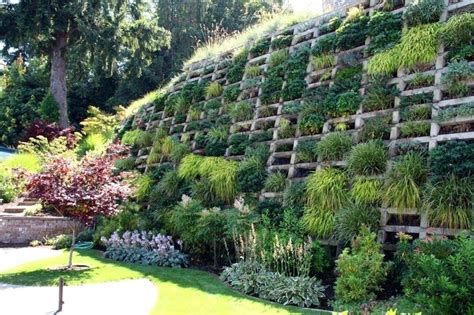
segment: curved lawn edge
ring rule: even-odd
[[[158,287],[158,294],[156,303],[151,314],[169,315],[190,314],[196,315],[203,314],[299,314],[332,314],[328,311],[286,306],[245,295],[235,290],[222,281],[215,275],[201,270],[157,267],[122,263],[102,258],[100,251],[92,250],[79,250],[75,252],[74,263],[91,265],[91,269],[83,271],[46,271],[48,267],[63,265],[67,262],[67,251],[63,251],[59,256],[28,263],[0,273],[0,283],[33,286],[44,286],[57,285],[60,276],[64,277],[66,285],[76,285],[134,279],[148,278]]]

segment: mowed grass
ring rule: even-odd
[[[0,282],[21,285],[34,285],[38,286],[57,285],[60,277],[64,277],[66,285],[79,285],[89,283],[95,283],[144,278],[148,279],[156,285],[158,294],[154,308],[151,314],[170,315],[191,314],[195,315],[226,314],[328,314],[332,313],[293,307],[289,307],[267,302],[240,294],[224,284],[216,276],[206,272],[190,269],[166,268],[120,263],[102,258],[100,251],[90,250],[80,250],[75,252],[74,263],[90,265],[91,269],[84,271],[50,271],[46,268],[64,265],[67,261],[67,252],[64,252],[59,256],[23,265],[0,274]]]

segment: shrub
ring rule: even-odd
[[[240,94],[240,90],[239,86],[232,86],[227,88],[226,88],[223,93],[223,97],[226,103],[230,103],[236,101],[238,98]]]
[[[442,13],[444,9],[444,1],[440,0],[422,0],[411,3],[407,8],[404,13],[403,17],[409,26],[414,26],[436,22],[438,22]]]
[[[377,141],[369,141],[369,142],[360,144],[354,147],[351,152],[348,158],[348,169],[352,174],[359,175],[364,175],[369,176],[374,175],[381,174],[385,172],[388,155],[387,148],[381,142]]]
[[[341,160],[344,158],[345,154],[349,152],[352,146],[352,138],[347,134],[339,132],[330,133],[319,142],[316,148],[316,152],[323,161],[330,160]]]
[[[457,178],[453,175],[446,177],[433,183],[428,184],[425,191],[424,202],[424,209],[427,211],[430,222],[433,226],[437,226],[449,228],[462,229],[468,229],[472,227],[473,218],[472,209],[474,209],[474,176],[466,177],[461,179]]]
[[[434,180],[451,175],[452,174],[459,178],[473,176],[474,174],[474,144],[461,141],[452,141],[445,144],[439,145],[430,151],[429,158],[431,174]]]
[[[390,207],[398,208],[399,210],[419,208],[421,202],[421,187],[426,180],[428,172],[426,160],[421,154],[409,153],[397,159],[388,173],[384,198],[384,199]]]
[[[461,61],[452,61],[447,67],[445,72],[442,77],[442,82],[445,86],[449,94],[453,96],[461,97],[466,96],[469,92],[469,87],[466,83],[474,79],[474,66],[470,65],[468,61],[463,60]]]
[[[265,190],[271,192],[282,192],[285,188],[287,183],[285,175],[279,172],[275,172],[277,173],[274,173],[269,176],[268,177],[265,182]]]
[[[437,37],[441,28],[441,24],[436,23],[409,28],[403,32],[400,42],[393,47],[380,53],[375,54],[368,63],[368,74],[385,74],[389,75],[400,68],[410,68],[419,64],[430,63],[437,57],[437,48],[438,44]]]
[[[335,220],[335,215],[333,211],[316,206],[306,206],[304,209],[304,213],[301,222],[303,227],[309,234],[318,238],[327,238],[332,236],[334,228]]]
[[[177,247],[170,237],[159,234],[155,235],[150,232],[140,231],[131,232],[127,231],[121,237],[116,232],[108,239],[104,237],[102,241],[107,248],[104,254],[105,258],[131,263],[136,263],[148,265],[153,265],[163,267],[181,267],[187,265],[187,257],[175,248]],[[178,240],[177,245],[182,244]]]
[[[297,161],[300,162],[315,162],[317,159],[317,149],[316,142],[311,140],[307,140],[303,141],[298,141],[298,144],[296,149],[296,153]]]
[[[356,113],[356,112],[359,108],[360,103],[362,98],[358,92],[350,91],[339,94],[338,97],[336,107],[335,115],[333,115],[337,117],[344,116],[348,116]]]
[[[287,101],[297,99],[301,97],[307,85],[307,82],[303,79],[305,78],[296,78],[287,81],[286,85],[283,89],[281,93],[282,97],[283,97],[283,101]]]
[[[346,247],[336,262],[336,269],[339,275],[336,281],[335,287],[336,303],[362,303],[374,299],[376,292],[381,290],[381,285],[384,281],[389,268],[389,264],[384,262],[384,256],[381,252],[381,246],[376,240],[376,234],[372,232],[364,226],[357,237],[353,242],[351,251]]]
[[[229,106],[229,114],[231,118],[238,122],[252,119],[253,117],[254,110],[252,104],[251,104],[247,102],[240,102]]]
[[[51,238],[46,239],[45,241],[45,245],[47,246],[51,246],[55,249],[66,249],[70,247],[72,242],[72,236],[70,235],[61,234]]]
[[[415,242],[405,259],[408,269],[402,283],[405,294],[408,298],[421,305],[428,313],[437,314],[469,314],[474,308],[474,304],[472,297],[474,294],[474,288],[471,281],[474,270],[474,239],[472,235],[462,235],[453,240],[447,240],[443,238],[437,238],[424,240]],[[437,252],[439,247],[446,248],[450,249]]]
[[[389,121],[390,117],[380,117],[372,118],[364,122],[362,127],[359,132],[359,142],[365,142],[378,139],[380,140],[385,139],[389,137],[390,133]]]
[[[319,299],[324,297],[324,286],[322,286],[320,281],[315,278],[305,276],[297,277],[287,277],[274,272],[269,272],[259,263],[255,261],[242,261],[224,269],[220,277],[223,281],[227,282],[233,287],[242,293],[256,295],[262,298],[277,302],[285,305],[290,304],[308,307],[312,305],[318,306],[320,303]]]
[[[135,146],[137,146],[140,141],[140,138],[144,137],[145,132],[139,129],[134,129],[136,130],[126,131],[121,140],[124,145]],[[147,141],[150,139],[146,139]]]
[[[372,204],[377,203],[381,200],[383,184],[382,180],[378,179],[374,179],[358,176],[352,185],[351,192],[351,196],[356,204]]]
[[[403,137],[415,137],[426,136],[430,134],[431,124],[432,123],[426,122],[422,122],[411,121],[404,123],[400,128],[400,136]]]
[[[380,211],[376,208],[371,206],[360,204],[350,204],[337,211],[335,217],[335,236],[338,241],[348,243],[354,239],[359,233],[363,227],[369,228],[370,231],[377,232],[380,220]]]
[[[336,45],[336,36],[335,34],[331,34],[323,37],[317,40],[313,48],[312,52],[314,55],[318,55],[324,53],[332,53],[335,51]]]
[[[229,137],[229,141],[228,142],[231,147],[229,148],[229,152],[233,155],[237,155],[244,154],[247,147],[250,143],[249,136],[246,134],[234,134]]]
[[[220,96],[222,94],[223,90],[222,86],[217,82],[212,82],[207,85],[205,89],[206,97],[209,98]]]
[[[49,122],[57,122],[59,119],[59,107],[52,94],[50,90],[48,92],[42,100],[38,109],[38,112],[42,120]]]

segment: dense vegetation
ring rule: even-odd
[[[107,257],[121,261],[168,266],[205,265],[221,272],[221,279],[239,291],[283,304],[367,312],[381,312],[393,307],[400,311],[448,314],[456,310],[469,314],[474,308],[470,298],[474,292],[468,278],[474,271],[472,263],[474,244],[472,231],[474,216],[474,144],[468,135],[472,130],[472,46],[474,27],[472,13],[453,14],[445,23],[438,22],[445,7],[442,0],[423,0],[409,5],[403,14],[392,15],[393,5],[384,4],[376,14],[368,16],[362,8],[353,8],[343,17],[332,17],[319,26],[320,35],[313,44],[303,40],[287,30],[277,36],[262,38],[235,52],[232,57],[217,60],[215,66],[203,65],[178,78],[172,90],[157,90],[137,114],[118,126],[121,115],[108,115],[91,108],[82,137],[67,130],[51,130],[52,126],[41,126],[52,134],[48,139],[37,135],[19,147],[22,154],[2,163],[1,180],[9,185],[0,195],[14,197],[26,184],[30,193],[40,196],[38,179],[53,164],[48,158],[51,154],[71,156],[81,164],[91,158],[100,159],[119,141],[129,149],[128,153],[115,160],[113,172],[101,175],[118,180],[128,178],[134,193],[125,201],[113,200],[117,214],[111,217],[99,216],[95,230],[89,232],[97,247],[105,248]],[[385,255],[377,239],[382,211],[394,225],[405,225],[426,215],[428,226],[426,238],[412,241],[412,235],[391,232],[391,254]],[[25,176],[23,181],[15,181],[17,160],[25,157],[25,153],[34,156],[37,161],[23,170],[41,175]],[[440,80],[433,75],[436,58],[447,58]],[[466,230],[463,234],[450,238],[440,235],[449,229]],[[170,235],[160,248],[150,247],[151,238],[163,240],[162,235]],[[44,198],[44,209],[67,207]],[[126,240],[142,236],[141,244],[129,246]],[[267,66],[262,66],[258,57],[268,53]],[[363,66],[364,56],[369,56],[366,72]],[[392,85],[396,76],[404,84]],[[437,53],[442,44],[448,53]],[[388,295],[394,295],[394,299],[382,301]]]

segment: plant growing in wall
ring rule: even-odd
[[[301,163],[315,162],[317,159],[317,150],[316,152],[317,145],[315,141],[311,140],[306,140],[302,141],[298,141],[298,144],[296,148],[296,153],[297,161]]]
[[[392,47],[400,40],[402,27],[403,25],[402,21],[401,14],[395,14],[387,13],[379,11],[373,14],[370,18],[368,25],[368,36],[370,36],[370,42],[367,47],[368,53],[377,53]]]
[[[295,132],[294,126],[293,128],[291,124],[291,123],[288,119],[282,118],[281,118],[279,122],[279,128],[278,132],[279,138],[283,139],[284,138],[289,138],[294,136]]]
[[[395,96],[398,96],[400,92],[396,86],[387,87],[387,79],[379,76],[375,76],[367,88],[367,92],[362,101],[362,107],[364,112],[368,112],[372,111],[383,110],[391,108],[394,106],[394,102]]]
[[[257,40],[253,46],[251,47],[249,51],[254,57],[259,56],[265,54],[268,50],[270,46],[270,38],[263,38],[258,40]]]
[[[298,122],[298,127],[302,135],[312,135],[317,134],[321,132],[324,124],[325,123],[325,119],[323,115],[319,113],[308,113],[306,114],[305,114],[301,117],[300,118]]]
[[[381,201],[382,197],[383,185],[383,180],[376,178],[371,178],[363,176],[357,176],[352,184],[350,193],[352,198],[356,204],[361,204],[370,205],[377,204]]]
[[[335,132],[329,134],[320,141],[319,141],[317,146],[316,151],[321,160],[326,161],[338,161],[343,159],[346,154],[350,151],[353,142],[352,139],[348,134],[340,132]]]
[[[270,192],[282,192],[285,188],[287,184],[286,176],[283,174],[279,172],[272,173],[274,174],[269,175],[265,182],[265,191]]]
[[[204,150],[206,156],[222,156],[226,153],[228,134],[227,128],[219,128],[214,128],[210,129],[208,133],[207,132],[206,142]]]
[[[222,94],[223,90],[222,86],[217,82],[212,82],[208,84],[205,89],[205,93],[207,98],[211,98],[219,96]]]
[[[313,67],[314,70],[317,70],[324,69],[329,67],[333,67],[336,63],[336,59],[334,55],[333,54],[323,53],[324,54],[315,55],[311,56],[311,63]]]
[[[418,208],[421,204],[421,195],[422,186],[425,182],[427,177],[428,171],[426,158],[419,154],[413,153],[409,153],[396,160],[389,172],[386,181],[384,199],[385,201],[390,207],[397,208],[401,211]]]
[[[342,23],[342,21],[340,17],[339,16],[335,16],[331,18],[326,25],[320,27],[319,30],[319,35],[323,35],[334,31],[338,28],[339,28]]]
[[[234,83],[240,81],[241,81],[242,78],[245,70],[246,61],[247,63],[248,50],[244,49],[241,51],[236,55],[234,57],[231,64],[229,66],[228,71],[226,77],[229,83]]]
[[[340,49],[340,50],[344,50],[364,45],[367,34],[367,26],[369,19],[363,12],[359,11],[358,13],[353,15],[348,15],[343,23],[336,31],[336,47]]]
[[[339,241],[347,244],[354,240],[361,230],[363,228],[369,228],[370,231],[377,231],[379,226],[380,216],[380,212],[377,208],[363,204],[356,204],[350,203],[337,212],[335,216],[335,221],[334,236]]]
[[[254,66],[250,66],[246,67],[245,72],[247,78],[254,78],[262,74],[262,69],[260,66],[256,65]]]
[[[403,15],[403,17],[407,24],[412,27],[414,26],[436,22],[438,22],[442,13],[444,9],[444,0],[420,0],[411,3],[406,9]]]
[[[426,122],[409,121],[400,126],[400,136],[403,138],[416,137],[427,136],[430,134],[431,124],[432,123]]]
[[[275,36],[271,43],[272,48],[275,49],[280,49],[285,48],[291,45],[292,39],[293,39],[293,35],[287,35],[281,34],[283,35],[279,35]]]
[[[444,144],[440,144],[429,152],[429,160],[431,171],[431,178],[435,181],[451,175],[454,175],[459,178],[474,176],[474,144],[463,141],[451,141]]]
[[[254,110],[253,105],[247,102],[238,102],[240,103],[231,104],[228,109],[230,117],[237,122],[242,121],[249,120],[253,118]]]
[[[469,81],[474,80],[474,66],[469,64],[467,61],[463,60],[464,61],[454,61],[449,64],[446,69],[446,72],[444,72],[442,78],[442,82],[450,96],[463,97],[468,95],[470,90],[467,84]]]
[[[382,142],[378,141],[368,141],[370,142],[360,144],[354,147],[351,152],[349,156],[347,161],[348,165],[348,169],[352,174],[357,175],[371,176],[374,175],[383,174],[385,171],[388,158],[388,153],[387,149]]]
[[[223,93],[223,98],[226,103],[228,103],[235,102],[238,98],[240,94],[240,89],[238,85],[234,85],[226,88]]]
[[[359,142],[365,142],[371,140],[380,139],[380,140],[388,138],[390,134],[390,128],[389,124],[390,116],[384,117],[378,117],[372,118],[364,122],[362,127],[359,132]]]

